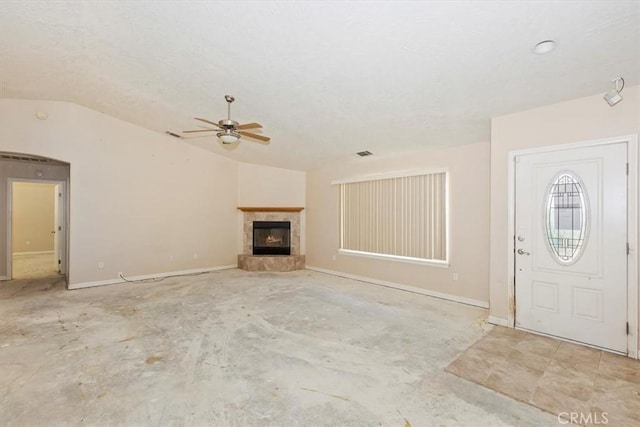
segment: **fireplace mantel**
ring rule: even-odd
[[[244,212],[298,212],[302,211],[305,207],[238,207],[236,208]]]

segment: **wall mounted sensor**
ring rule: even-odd
[[[606,93],[603,98],[611,107],[615,106],[618,103],[623,100],[621,93],[624,87],[624,80],[621,76],[612,81],[614,84],[614,89]]]

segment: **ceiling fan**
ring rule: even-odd
[[[194,119],[204,123],[215,128],[201,126],[205,129],[183,131],[183,133],[216,132],[216,134],[223,144],[232,144],[238,141],[243,136],[254,139],[261,143],[265,144],[269,143],[270,138],[265,136],[249,132],[246,132],[246,129],[257,129],[263,127],[258,123],[241,124],[231,119],[230,115],[231,103],[235,101],[234,97],[229,95],[225,95],[225,99],[228,104],[228,115],[227,119],[219,120],[218,123],[202,118],[196,118]]]

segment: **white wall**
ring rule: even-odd
[[[249,207],[306,207],[306,172],[245,163],[240,163],[238,170],[238,206]],[[306,246],[306,209],[300,212],[301,228],[300,254],[305,254]],[[242,212],[238,212],[238,233],[237,242],[238,254],[243,253],[243,227]]]
[[[118,271],[131,276],[236,264],[236,235],[233,225],[237,222],[238,182],[238,163],[172,138],[131,124],[74,104],[65,102],[0,99],[0,151],[25,153],[49,157],[70,163],[70,287],[86,282],[117,279]],[[34,117],[37,111],[46,111],[49,117],[43,121]],[[98,261],[104,262],[104,268],[98,268]]]
[[[509,305],[507,288],[512,279],[508,277],[507,262],[507,241],[509,233],[507,227],[507,193],[508,153],[515,150],[571,143],[640,133],[640,86],[626,88],[623,92],[624,100],[614,107],[610,107],[602,98],[601,94],[494,118],[492,122],[491,153],[491,218],[490,315],[506,320],[509,310]],[[638,163],[640,159],[629,159]]]
[[[358,158],[333,163],[322,168],[307,172],[307,265],[333,271],[455,296],[487,305],[489,296],[488,280],[489,204],[489,143],[485,142],[450,148],[425,150],[395,156]],[[450,176],[450,267],[445,268],[339,254],[339,220],[337,187],[331,181],[355,176],[414,169],[423,169],[431,167],[448,167]],[[459,274],[459,281],[451,280],[454,272]]]

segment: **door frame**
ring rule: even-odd
[[[61,180],[24,178],[10,177],[7,180],[7,234],[6,250],[7,256],[6,262],[7,270],[7,279],[11,280],[13,277],[12,265],[13,257],[12,232],[13,226],[12,220],[13,208],[13,184],[17,182],[28,182],[48,184],[52,184],[62,189],[62,200],[58,202],[62,205],[62,217],[60,221],[64,226],[62,241],[62,263],[61,267],[63,275],[68,284],[68,265],[69,243],[69,217],[68,212],[69,208],[68,199],[68,188],[67,181]],[[56,250],[54,247],[54,254]]]
[[[627,239],[630,249],[630,253],[627,257],[627,321],[629,325],[629,333],[627,337],[627,355],[632,358],[637,359],[640,342],[638,338],[638,298],[639,293],[638,274],[638,169],[638,134],[615,137],[574,143],[555,145],[512,151],[508,152],[507,207],[508,222],[507,251],[508,282],[507,291],[508,304],[507,327],[515,328],[515,233],[515,164],[516,156],[581,148],[619,143],[627,143],[627,160],[629,167],[627,182]]]

